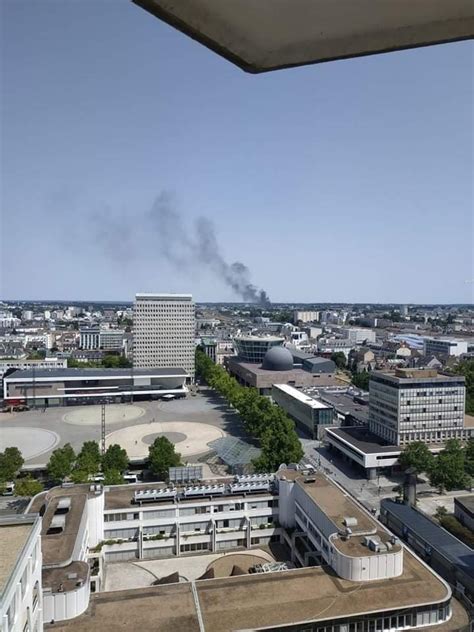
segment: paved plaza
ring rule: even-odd
[[[106,433],[108,443],[122,443],[133,458],[139,458],[147,454],[149,446],[156,436],[168,436],[177,446],[177,450],[185,457],[209,452],[207,443],[226,434],[244,436],[241,422],[237,414],[227,406],[224,400],[209,390],[204,390],[195,396],[169,401],[142,401],[131,404],[115,404],[106,406]],[[101,441],[101,406],[83,406],[78,407],[59,407],[0,414],[0,451],[10,446],[16,446],[23,452],[26,468],[44,467],[54,449],[70,442],[75,450],[80,449],[84,441],[91,440]]]
[[[181,421],[177,422],[167,421],[151,421],[147,424],[131,426],[114,431],[106,437],[106,445],[119,444],[126,450],[128,455],[131,460],[143,461],[148,455],[149,447],[158,436],[165,436],[176,445],[176,450],[183,458],[203,454],[209,451],[209,442],[222,437],[226,434],[218,427],[205,423]]]
[[[148,587],[156,580],[167,576],[175,572],[179,573],[180,581],[192,581],[200,577],[211,565],[215,568],[216,576],[228,576],[235,564],[246,570],[257,563],[272,562],[276,560],[269,552],[262,549],[252,549],[250,553],[246,551],[238,552],[234,551],[226,553],[194,555],[152,560],[138,560],[134,562],[119,562],[109,563],[106,568],[105,591],[123,590]]]

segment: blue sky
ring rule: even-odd
[[[213,222],[222,256],[227,262],[242,261],[250,268],[253,284],[265,288],[274,301],[419,302],[472,302],[474,285],[464,282],[473,278],[473,46],[467,42],[318,65],[254,76],[245,73],[126,0],[45,1],[7,0],[2,1],[2,259],[1,298],[131,300],[137,291],[190,291],[199,300],[237,300],[235,294],[203,263],[178,268],[164,255],[159,224],[150,223],[148,213],[156,198],[164,193],[191,241],[197,216],[205,216]]]

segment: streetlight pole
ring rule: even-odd
[[[105,403],[106,402],[102,401],[101,408],[101,451],[102,455],[104,455],[106,451],[106,428],[105,421],[106,417],[105,408]]]

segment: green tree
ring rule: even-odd
[[[88,475],[92,475],[96,473],[100,470],[101,462],[101,455],[99,446],[96,441],[86,441],[83,445],[76,459],[75,469],[85,472]]]
[[[31,497],[43,491],[43,485],[38,481],[30,476],[25,477],[17,479],[15,482],[15,495],[20,496],[24,496]]]
[[[129,460],[126,450],[117,444],[112,444],[107,449],[102,459],[102,468],[104,473],[110,470],[115,470],[122,473],[128,468]]]
[[[17,447],[7,447],[0,455],[0,481],[12,481],[23,465],[24,460],[20,451]]]
[[[445,449],[441,451],[435,460],[430,477],[430,483],[436,488],[449,490],[458,489],[462,489],[470,486],[471,481],[465,470],[465,455],[461,443],[455,439],[447,441]]]
[[[437,520],[439,521],[448,514],[448,511],[444,505],[439,505],[436,510],[434,515]]]
[[[153,472],[163,478],[167,476],[169,467],[179,466],[181,463],[181,455],[175,452],[174,445],[166,437],[162,436],[161,437],[157,437],[149,449],[149,456],[150,466]]]
[[[107,485],[118,485],[123,484],[124,480],[122,474],[119,470],[115,469],[109,469],[104,472],[105,477],[104,484]]]
[[[353,373],[351,380],[356,387],[366,391],[369,391],[370,373],[365,370],[359,373]]]
[[[70,480],[76,484],[80,484],[87,483],[90,481],[90,474],[85,470],[77,468],[79,467],[74,467],[70,475]]]
[[[402,469],[406,469],[411,468],[415,469],[417,473],[425,472],[430,473],[433,467],[434,458],[425,443],[418,441],[414,441],[406,446],[400,455],[399,462]]]
[[[474,438],[470,438],[467,443],[464,451],[465,467],[466,472],[470,477],[474,477]]]
[[[48,474],[53,481],[61,481],[70,476],[72,471],[75,460],[75,454],[71,445],[67,442],[64,446],[53,451],[47,465]]]
[[[260,457],[254,463],[255,467],[261,471],[274,469],[282,463],[298,462],[303,456],[301,445],[292,420],[286,414],[281,408],[275,405],[267,398],[260,395],[256,389],[243,387],[220,366],[214,364],[207,355],[198,349],[196,353],[196,369],[197,375],[218,392],[238,411],[247,433],[259,441],[262,452]]]
[[[345,354],[342,352],[333,352],[331,356],[331,360],[336,364],[337,368],[342,369],[346,367],[347,363]]]
[[[474,359],[469,359],[463,360],[456,365],[453,370],[454,373],[465,377],[466,395],[466,399],[465,412],[469,414],[474,414]]]

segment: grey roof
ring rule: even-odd
[[[263,360],[262,367],[263,369],[273,371],[288,371],[293,369],[293,357],[291,352],[285,348],[280,346],[276,346],[269,349],[266,353]]]
[[[28,379],[51,378],[55,379],[74,378],[78,379],[85,378],[127,378],[131,379],[132,369],[128,368],[68,368],[66,369],[51,369],[25,370],[18,370],[4,379]],[[157,377],[170,375],[177,376],[186,376],[187,372],[182,368],[169,367],[171,368],[137,368],[133,369],[133,376],[147,376],[151,375]]]
[[[381,509],[386,510],[397,517],[410,530],[419,535],[421,539],[428,543],[432,548],[436,550],[454,565],[468,573],[474,575],[474,550],[461,542],[447,531],[417,510],[410,506],[402,503],[398,503],[390,499],[382,499],[381,504]]]
[[[368,401],[365,405],[358,401],[354,401],[354,395],[346,393],[330,393],[322,390],[319,395],[320,399],[333,406],[338,413],[346,416],[350,415],[359,422],[364,423],[368,423],[369,411]]]
[[[295,361],[299,361],[302,362],[302,361],[307,359],[314,358],[314,354],[302,351],[298,349],[290,347],[288,347],[288,349],[291,353]]]
[[[378,436],[370,432],[365,427],[349,426],[342,428],[328,428],[325,432],[332,434],[341,439],[347,442],[352,446],[366,454],[374,454],[387,452],[390,453],[401,453],[401,447],[394,445],[388,445]]]
[[[468,513],[474,517],[474,494],[460,497],[455,497],[454,502]]]

